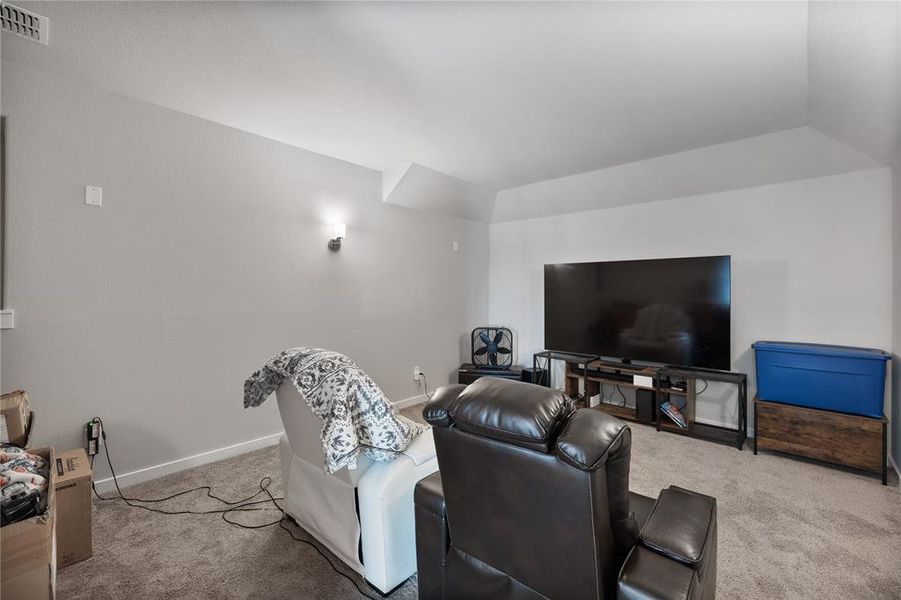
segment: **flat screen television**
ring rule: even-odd
[[[731,295],[731,256],[726,256],[560,264],[545,265],[544,278],[545,310],[545,349],[671,365],[727,370],[731,367],[731,338],[730,317]]]

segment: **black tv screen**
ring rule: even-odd
[[[727,370],[731,367],[731,339],[730,316],[731,294],[731,258],[727,256],[558,264],[545,265],[545,348],[551,350],[672,365]]]

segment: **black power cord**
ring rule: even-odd
[[[213,494],[211,486],[200,486],[179,492],[166,497],[153,499],[146,499],[126,497],[120,487],[115,469],[112,464],[106,437],[106,429],[100,417],[96,417],[91,421],[100,423],[105,456],[113,479],[118,496],[104,497],[100,495],[92,480],[92,488],[95,495],[100,501],[119,500],[134,508],[139,508],[153,512],[170,515],[189,514],[214,514],[221,513],[227,510],[266,510],[264,509],[250,509],[245,507],[269,502],[269,500],[250,503],[253,499],[261,494],[262,490],[246,498],[234,501],[230,501]],[[195,492],[203,489],[209,498],[230,506],[230,509],[222,509],[199,511],[186,510],[182,511],[171,511],[149,507],[138,503],[160,503]],[[91,459],[92,470],[94,463],[94,455]],[[266,477],[264,480],[268,479],[271,483],[271,478]]]
[[[168,515],[179,515],[188,514],[195,515],[218,514],[228,524],[245,529],[262,529],[277,525],[288,533],[293,540],[309,545],[329,564],[333,571],[351,582],[361,595],[370,600],[382,600],[383,595],[374,596],[364,591],[355,579],[342,572],[322,550],[312,541],[296,536],[285,524],[289,517],[278,501],[285,497],[275,497],[268,489],[272,481],[271,477],[263,477],[258,484],[260,489],[250,496],[239,500],[230,501],[213,494],[211,486],[199,486],[161,498],[145,499],[125,496],[120,487],[110,456],[105,427],[99,416],[91,420],[100,424],[104,452],[118,496],[104,497],[100,495],[92,480],[92,489],[96,497],[102,501],[111,501],[120,500],[130,507],[143,509],[151,512]],[[205,491],[207,497],[227,505],[229,508],[198,511],[189,510],[171,511],[146,506],[137,503],[160,503],[201,490]],[[263,510],[277,510],[281,515],[279,519],[271,522],[255,525],[247,525],[229,519],[227,515],[233,512],[251,512]],[[259,504],[271,504],[274,508],[258,508]],[[263,500],[253,500],[261,494],[265,494],[267,498]],[[92,471],[95,456],[91,456]]]
[[[704,388],[701,390],[695,393],[696,397],[702,394],[706,391],[709,386],[709,382],[706,380],[700,380],[704,382]]]
[[[427,400],[430,401],[432,394],[429,393],[428,385],[425,373],[420,370],[419,374],[421,382],[422,382]]]
[[[259,483],[260,491],[256,494],[265,493],[269,498],[262,502],[271,502],[281,514],[281,519],[267,523],[254,525],[247,525],[231,520],[227,516],[230,512],[238,510],[240,507],[229,508],[221,512],[222,519],[229,524],[246,529],[260,529],[277,525],[289,534],[293,540],[307,544],[313,548],[331,567],[334,571],[352,583],[361,595],[371,600],[381,600],[382,596],[372,596],[362,589],[357,581],[338,569],[329,557],[312,541],[296,536],[292,530],[287,527],[285,523],[289,518],[282,507],[278,502],[281,498],[274,497],[268,489],[271,479],[267,477]]]
[[[616,390],[622,398],[622,402],[621,406],[626,408],[627,403],[627,399],[619,385],[615,385]]]

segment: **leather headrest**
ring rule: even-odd
[[[562,392],[533,384],[484,376],[468,386],[459,394],[449,411],[450,420],[460,430],[549,454],[553,447],[557,434],[572,411],[572,405]]]

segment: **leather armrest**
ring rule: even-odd
[[[436,390],[432,396],[431,400],[425,405],[422,411],[423,418],[431,425],[441,427],[449,427],[452,422],[450,412],[454,404],[466,386],[461,384],[454,384],[441,387]]]
[[[445,514],[445,501],[439,471],[417,482],[414,493],[416,550],[419,600],[440,600],[444,598],[444,566],[450,540]]]
[[[640,535],[641,544],[652,550],[695,569],[700,569],[706,556],[711,552],[716,553],[716,500],[711,497],[673,486],[662,491]]]
[[[641,546],[635,546],[630,552],[621,569],[617,583],[617,600],[695,600],[702,597],[703,591],[697,572],[688,566],[665,557]]]

